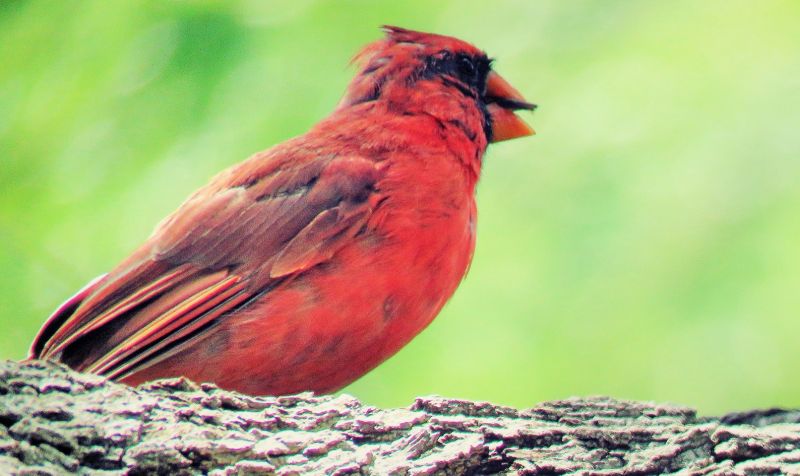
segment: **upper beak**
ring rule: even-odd
[[[517,110],[534,110],[536,105],[526,102],[522,95],[497,73],[491,71],[487,78],[487,87],[485,98],[491,119],[492,138],[491,142],[497,142],[535,134],[533,129],[513,112]]]

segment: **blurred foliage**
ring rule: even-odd
[[[414,395],[434,393],[525,406],[545,399],[594,394],[692,404],[706,413],[775,405],[800,406],[800,245],[800,27],[800,1],[561,2],[557,1],[328,2],[305,0],[270,2],[153,1],[141,2],[2,0],[0,8],[0,358],[20,358],[49,311],[88,280],[112,267],[147,236],[156,223],[217,171],[275,143],[302,132],[333,109],[351,74],[347,60],[386,23],[454,35],[475,43],[497,58],[496,69],[542,108],[529,118],[539,135],[491,147],[479,191],[479,246],[470,274],[439,318],[401,353],[346,390],[376,405],[407,405]]]

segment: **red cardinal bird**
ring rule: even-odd
[[[305,134],[260,153],[216,176],[161,223],[143,246],[106,275],[94,280],[55,311],[32,344],[31,357],[60,361],[76,369],[135,384],[157,378],[182,376],[250,394],[288,394],[303,391],[330,392],[345,386],[393,355],[431,322],[455,290],[469,266],[475,243],[476,207],[474,193],[487,144],[534,133],[513,111],[535,107],[491,69],[491,61],[482,51],[459,39],[385,26],[386,37],[366,47],[354,60],[361,67],[335,111]]]

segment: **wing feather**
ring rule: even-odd
[[[109,349],[98,352],[101,356],[83,370],[102,374],[129,358],[137,351],[150,345],[159,340],[167,341],[173,332],[197,318],[201,318],[205,311],[222,301],[241,291],[241,286],[235,287],[241,278],[237,276],[226,276],[227,272],[221,271],[202,278],[163,297],[151,307],[138,314],[128,325],[132,329],[121,342]]]
[[[56,355],[76,340],[125,313],[171,288],[184,277],[192,271],[190,266],[180,266],[142,286],[115,303],[109,308],[93,319],[85,319],[86,314],[81,311],[99,306],[108,296],[114,287],[101,288],[78,306],[72,314],[50,339],[43,352],[44,356]]]
[[[310,155],[261,154],[221,174],[206,187],[197,192],[159,226],[149,240],[127,260],[101,280],[92,283],[56,311],[42,330],[32,349],[32,356],[61,360],[76,368],[122,380],[195,343],[208,332],[213,332],[218,319],[246,305],[256,296],[266,299],[279,280],[295,276],[329,259],[366,225],[376,201],[375,194],[379,173],[374,161],[360,157],[327,155],[326,159]]]

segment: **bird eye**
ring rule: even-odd
[[[476,69],[475,65],[471,58],[465,56],[461,56],[458,61],[459,76],[467,82],[471,83],[475,75]]]

